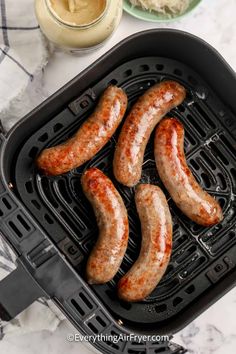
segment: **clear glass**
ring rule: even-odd
[[[106,5],[104,11],[93,21],[84,25],[71,24],[65,21],[52,10],[50,6],[50,0],[35,0],[35,8],[36,14],[41,30],[49,40],[57,46],[63,49],[74,53],[86,50],[94,49],[103,44],[113,33],[119,24],[122,16],[122,0],[106,0]]]

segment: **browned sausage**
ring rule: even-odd
[[[176,118],[168,118],[161,121],[155,132],[155,141],[154,145],[156,165],[160,178],[176,204],[182,211],[186,215],[192,220],[201,225],[206,226],[210,226],[219,223],[223,218],[222,209],[216,200],[205,191],[199,185],[190,170],[187,164],[184,152],[184,127]]]
[[[47,149],[43,150],[37,160],[37,166],[44,173],[48,175],[57,175],[65,173],[81,165],[93,157],[109,140],[115,132],[125,113],[127,106],[127,97],[123,90],[115,86],[111,86],[106,89],[101,98],[95,111],[83,124],[74,136],[63,144]]]
[[[137,102],[131,110],[122,128],[115,151],[113,166],[114,174],[117,180],[124,185],[131,187],[137,184],[141,177],[141,172],[145,149],[151,134],[151,133],[158,122],[172,109],[182,103],[186,95],[186,89],[178,83],[173,81],[165,81],[155,85],[147,91],[144,95],[139,98]]]
[[[142,242],[140,254],[138,259],[124,277],[118,282],[118,294],[121,299],[131,302],[141,301],[151,293],[160,281],[166,270],[170,259],[172,246],[172,219],[166,199],[160,188],[156,186],[147,184],[141,184],[136,188],[135,200],[138,213],[141,221],[142,235]]]
[[[83,190],[93,207],[99,228],[99,236],[97,242],[90,255],[87,264],[86,272],[87,274],[87,279],[90,284],[102,284],[108,282],[114,277],[118,270],[122,261],[127,248],[129,232],[128,218],[126,208],[120,195],[109,178],[104,175],[99,169],[91,168],[83,174],[81,181]]]

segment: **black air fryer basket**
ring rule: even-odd
[[[235,285],[236,279],[236,122],[236,78],[234,72],[214,49],[201,40],[187,33],[173,30],[152,30],[136,34],[123,41],[32,112],[6,135],[0,135],[1,153],[0,205],[1,233],[18,255],[18,268],[0,283],[0,316],[8,321],[42,295],[53,300],[82,334],[170,334],[180,330]],[[112,177],[112,161],[117,134],[110,141],[89,163],[64,175],[53,178],[41,176],[35,168],[34,160],[42,149],[62,142],[72,135],[93,110],[100,95],[110,83],[120,86],[127,92],[130,106],[146,90],[155,83],[167,79],[173,79],[184,85],[188,92],[186,101],[171,113],[182,121],[186,129],[185,148],[188,162],[195,176],[204,189],[217,198],[224,211],[224,219],[221,224],[208,228],[201,227],[187,219],[169,199],[174,224],[173,249],[171,261],[164,277],[156,289],[145,301],[132,304],[119,301],[116,294],[116,283],[138,256],[141,238],[140,225],[134,205],[134,190],[120,185]],[[87,257],[97,237],[97,228],[92,208],[82,193],[80,183],[81,173],[90,166],[96,166],[112,178],[123,198],[129,213],[130,229],[129,246],[120,270],[113,281],[105,285],[89,286],[83,277]],[[167,342],[144,342],[140,344],[121,341],[117,344],[108,341],[94,344],[102,353],[130,353],[137,354],[160,353],[184,353],[183,349]],[[161,185],[155,166],[151,139],[145,154],[142,181]]]

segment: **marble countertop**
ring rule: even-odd
[[[235,19],[236,7],[236,0],[203,0],[200,6],[190,15],[181,20],[168,24],[156,24],[141,21],[124,14],[121,24],[115,34],[105,46],[98,51],[78,57],[57,51],[52,55],[42,77],[42,84],[43,96],[47,97],[53,93],[80,72],[114,45],[122,39],[134,33],[142,30],[160,27],[181,29],[192,33],[204,39],[216,48],[233,68],[236,72],[236,23]],[[175,335],[174,340],[176,343],[181,344],[193,354],[234,354],[236,351],[236,321],[235,317],[236,305],[236,289],[234,289],[226,295],[182,331]],[[75,332],[75,330],[69,322],[65,319],[54,333],[44,331],[39,333],[9,338],[7,338],[0,342],[0,353],[15,354],[62,354],[66,353],[75,354],[87,354],[93,352],[93,349],[78,343],[69,343],[66,339],[66,334]]]

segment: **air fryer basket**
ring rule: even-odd
[[[12,299],[7,291],[0,299],[0,310],[10,317],[15,315],[37,297],[43,294],[52,298],[83,333],[116,333],[125,332],[166,334],[175,332],[184,326],[235,285],[236,249],[236,157],[235,153],[236,131],[236,103],[234,97],[236,86],[235,74],[214,49],[196,37],[183,32],[171,30],[152,30],[137,34],[123,41],[30,114],[6,137],[2,136],[1,162],[2,180],[0,185],[2,222],[1,231],[19,255],[19,270],[26,284],[29,276],[32,284],[27,296],[23,296],[19,304],[12,308]],[[128,270],[138,255],[141,240],[140,225],[134,205],[134,190],[122,186],[116,182],[112,174],[112,158],[119,131],[102,150],[87,164],[67,174],[52,179],[39,174],[34,165],[35,158],[42,149],[62,142],[74,133],[95,107],[99,96],[110,83],[120,86],[127,92],[130,107],[139,96],[152,85],[166,79],[173,79],[183,84],[189,93],[183,105],[169,113],[183,121],[186,130],[185,147],[188,162],[197,180],[207,191],[218,199],[224,210],[224,219],[221,224],[207,229],[199,226],[184,217],[167,194],[174,222],[173,250],[170,264],[164,277],[156,289],[145,301],[132,304],[119,301],[116,295],[116,285],[121,276]],[[92,209],[81,191],[80,181],[81,173],[91,165],[101,169],[112,179],[123,198],[129,213],[130,237],[128,249],[120,270],[112,282],[104,285],[88,286],[84,278],[84,268],[87,257],[97,237],[97,227]],[[119,344],[105,343],[99,349],[105,352],[132,353],[176,352],[181,349],[165,344],[146,343],[142,346],[130,348],[121,341]],[[162,185],[156,171],[153,155],[152,138],[145,152],[142,181]],[[5,281],[11,288],[9,276]]]

